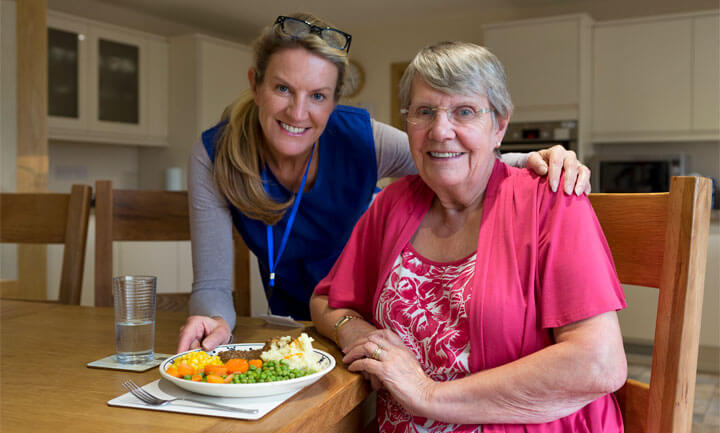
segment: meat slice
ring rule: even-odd
[[[223,363],[225,363],[231,359],[243,359],[247,360],[260,359],[261,352],[268,350],[270,347],[270,342],[273,340],[268,340],[263,348],[259,349],[251,350],[242,350],[224,351],[219,353],[218,355]]]

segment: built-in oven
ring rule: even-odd
[[[665,192],[669,191],[671,177],[685,175],[685,168],[686,156],[680,152],[671,154],[644,154],[640,155],[608,154],[596,155],[592,174],[593,191],[604,193],[636,193]]]
[[[525,153],[543,149],[559,144],[566,148],[577,152],[577,121],[573,120],[566,120],[562,121],[524,122],[511,122],[508,126],[505,136],[500,147],[500,153],[517,152],[521,152]]]

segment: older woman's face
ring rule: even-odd
[[[334,94],[338,77],[338,69],[332,62],[303,48],[293,48],[276,52],[270,58],[262,83],[256,83],[254,70],[250,69],[249,78],[259,112],[259,118],[265,140],[271,152],[282,158],[305,157],[312,145],[323,132],[329,117],[335,106]]]
[[[507,124],[506,120],[500,119],[494,127],[491,113],[479,114],[470,124],[458,124],[450,121],[446,112],[439,110],[431,124],[423,127],[408,123],[408,133],[411,153],[420,175],[433,190],[463,187],[486,181],[492,169],[495,159],[494,148],[502,140]],[[415,77],[412,85],[410,111],[420,107],[449,109],[465,106],[471,107],[477,111],[490,107],[487,97],[475,94],[465,95],[451,95],[432,88],[419,77]]]

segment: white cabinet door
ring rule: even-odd
[[[634,137],[656,138],[663,137],[670,138],[689,131],[691,126],[692,18],[677,18],[625,23],[610,23],[597,26],[594,33],[593,58],[594,62],[593,85],[593,134],[597,140],[611,139],[615,136],[630,139]]]
[[[147,130],[146,102],[148,87],[148,55],[144,38],[117,30],[98,26],[91,26],[90,31],[89,83],[90,103],[90,129],[97,131],[136,134],[145,134]]]
[[[514,120],[556,120],[577,119],[578,115],[581,87],[581,68],[582,50],[590,47],[583,47],[582,31],[584,26],[590,29],[590,18],[583,16],[576,15],[547,19],[531,20],[484,26],[483,44],[497,56],[505,68],[508,79],[509,89],[516,109]],[[532,118],[534,112],[542,118]]]
[[[693,37],[694,43],[693,60],[692,125],[693,130],[718,134],[720,130],[720,13],[696,18],[693,23],[694,30]]]

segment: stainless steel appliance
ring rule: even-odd
[[[528,122],[511,122],[508,127],[500,149],[500,153],[515,152],[529,152],[544,149],[559,144],[566,148],[577,152],[577,121],[573,120],[566,120],[562,121]]]
[[[596,155],[592,175],[594,192],[611,193],[632,193],[665,192],[669,191],[670,180],[672,176],[681,176],[685,174],[685,155],[681,153],[671,154],[617,155]]]

